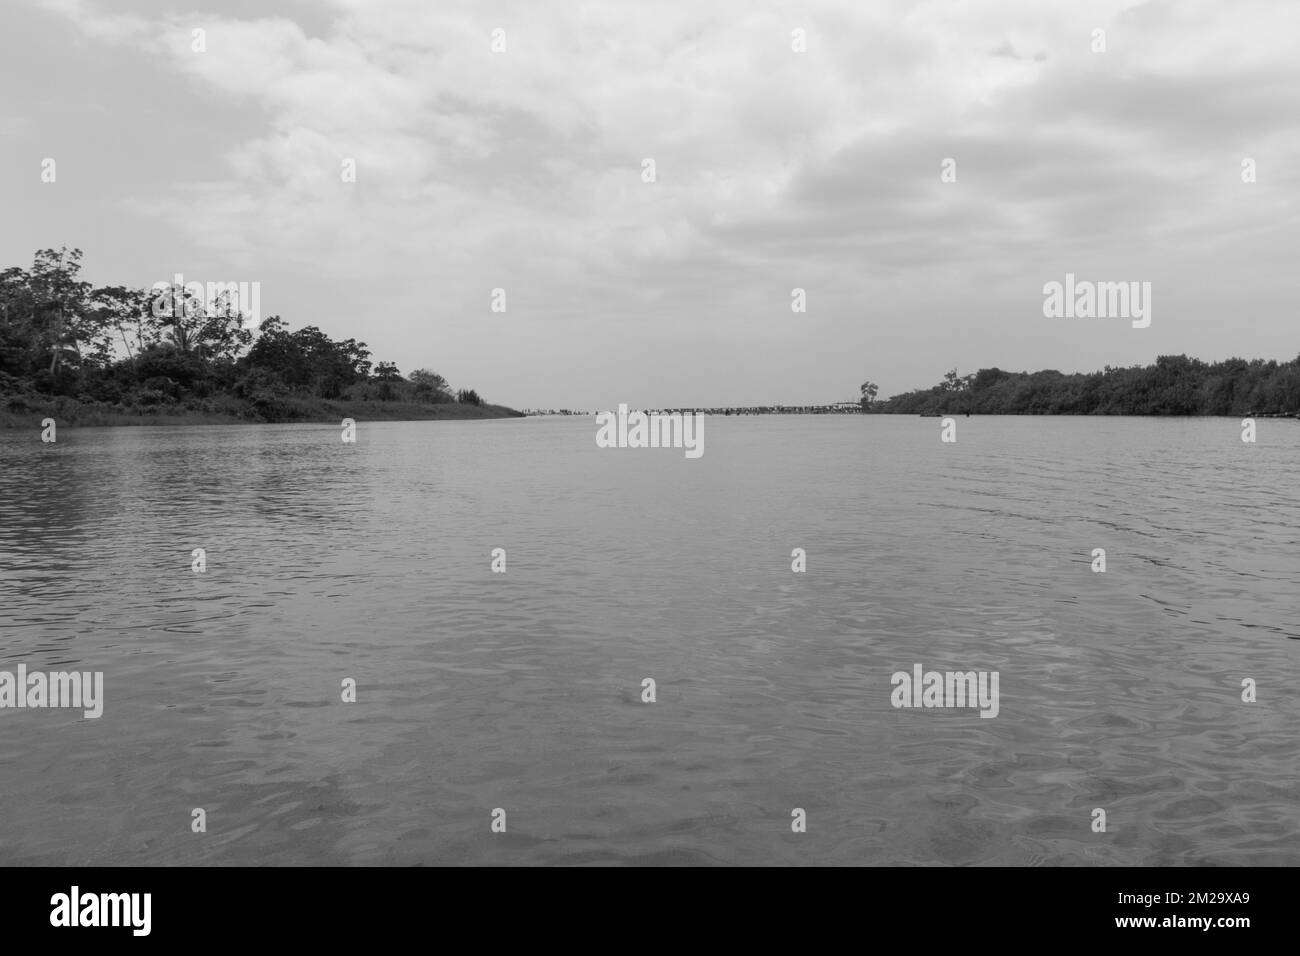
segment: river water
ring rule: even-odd
[[[0,432],[0,670],[103,672],[103,716],[89,720],[77,709],[0,708],[0,864],[1300,864],[1300,674],[1300,423],[1263,420],[1251,445],[1234,419],[958,418],[956,443],[941,443],[939,419],[888,416],[708,417],[700,459],[676,449],[597,448],[593,418],[365,424],[347,445],[334,425],[60,428],[57,444],[42,444],[39,430]],[[893,707],[891,674],[915,668],[999,674],[999,710]],[[1106,549],[1106,573],[1093,572],[1093,549]],[[805,549],[806,572],[791,571],[793,549]],[[505,573],[492,572],[494,548],[505,549]],[[205,549],[206,571],[192,571],[194,548]],[[807,832],[792,832],[794,809],[804,810]],[[505,810],[505,833],[491,831],[495,809]]]

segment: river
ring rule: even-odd
[[[42,444],[39,428],[0,434],[0,670],[103,672],[103,716],[87,719],[79,709],[0,708],[0,864],[1300,864],[1300,762],[1297,658],[1300,653],[1300,423],[1262,420],[1252,445],[1234,419],[958,418],[956,443],[941,443],[939,419],[881,416],[710,417],[705,420],[701,458],[673,449],[597,448],[594,419],[566,417],[464,422],[359,423],[354,445],[333,425],[59,428],[57,444]],[[894,707],[892,674],[914,669],[999,674],[999,710],[992,720],[969,708]]]

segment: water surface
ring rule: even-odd
[[[0,669],[104,671],[105,716],[93,721],[72,710],[0,710],[0,864],[1300,864],[1300,751],[1295,690],[1300,649],[1300,423],[1261,420],[1257,444],[1242,444],[1235,419],[961,418],[956,445],[939,442],[939,420],[901,416],[708,417],[702,459],[674,450],[597,448],[592,418],[361,424],[353,446],[331,425],[60,429],[56,446],[31,433],[0,432]],[[930,670],[998,670],[1001,711],[893,709],[889,675],[919,663]],[[791,833],[793,807],[807,810],[808,833]],[[1107,549],[1107,573],[1090,571],[1092,548]],[[490,833],[491,810],[506,809],[507,833]],[[507,573],[490,572],[492,549],[506,549]],[[206,809],[207,833],[191,833],[191,810]],[[1241,702],[1242,678],[1258,682],[1258,702]],[[791,573],[793,548],[807,550],[807,573]],[[1108,813],[1108,833],[1090,832],[1095,807]],[[191,572],[191,549],[206,549],[207,572]],[[343,679],[357,681],[357,703],[341,702]],[[640,702],[645,677],[657,681],[657,702]]]

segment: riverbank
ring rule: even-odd
[[[869,412],[933,415],[1104,415],[1149,416],[1282,417],[1300,416],[1300,356],[1288,362],[1233,358],[1212,363],[1182,355],[1162,355],[1151,366],[1108,367],[1101,372],[1064,374],[1060,371],[1012,372],[990,367],[962,377],[952,368],[939,384],[870,403]],[[875,386],[868,382],[861,387],[864,396]]]
[[[339,423],[346,417],[359,421],[470,420],[524,417],[522,412],[503,406],[486,404],[430,403],[367,400],[337,401],[308,398],[286,398],[268,408],[230,398],[225,398],[186,405],[161,405],[149,407],[131,407],[101,403],[85,403],[65,398],[46,398],[27,396],[0,396],[0,429],[39,428],[43,418],[53,418],[57,424],[78,427],[105,426],[306,423]]]

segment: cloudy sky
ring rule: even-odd
[[[0,20],[0,266],[28,265],[37,247],[81,246],[91,282],[145,286],[173,278],[261,282],[261,312],[363,340],[405,372],[426,366],[505,405],[579,408],[829,401],[852,397],[868,378],[886,395],[935,383],[949,367],[1082,370],[1152,361],[1159,353],[1292,359],[1300,350],[1300,55],[1300,3],[1245,0],[928,2],[680,0],[209,0],[200,6],[144,0],[5,0]],[[1043,317],[1043,285],[1070,272],[1082,279],[1152,282],[1152,323]],[[43,159],[56,159],[57,182],[40,182]],[[791,312],[792,289],[805,289],[807,312]],[[940,181],[944,159],[956,160],[956,182]],[[491,311],[494,288],[506,290],[506,312]],[[1254,160],[1257,182],[1242,182],[1244,159]],[[643,181],[643,160],[654,160],[655,182]],[[356,182],[343,179],[344,161],[355,160]]]

